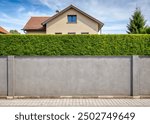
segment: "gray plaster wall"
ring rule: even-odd
[[[113,96],[117,95],[121,96],[122,95],[128,96],[131,95],[131,57],[15,57],[14,62],[15,60],[15,95],[18,96],[90,96],[109,95]]]
[[[101,96],[106,95],[113,96],[117,95],[118,96],[135,96],[150,95],[150,56],[144,57],[139,56],[127,57],[114,57],[116,56],[110,57],[77,57],[17,57],[9,56],[7,57],[0,57],[0,96],[45,96],[43,97],[50,96]]]
[[[139,68],[139,73],[140,87],[139,92],[140,90],[140,95],[150,95],[150,57],[146,56],[148,57],[140,57],[139,62],[140,70]]]
[[[6,96],[7,94],[7,57],[0,57],[0,96]]]

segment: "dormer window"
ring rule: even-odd
[[[75,15],[68,15],[68,23],[77,23],[77,16]]]

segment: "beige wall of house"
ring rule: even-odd
[[[56,18],[47,23],[46,28],[46,34],[53,34],[62,32],[60,33],[64,34],[68,34],[68,32],[75,32],[77,34],[81,34],[81,32],[89,32],[89,34],[97,34],[98,32],[98,23],[90,19],[84,15],[73,9],[71,9],[66,12],[60,15]],[[68,15],[77,15],[77,23],[68,23]]]

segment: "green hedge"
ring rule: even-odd
[[[100,55],[100,56],[109,55],[150,55],[150,35],[0,35],[0,56],[16,55],[19,56],[28,55],[32,56],[39,55],[45,56],[76,55],[93,55],[95,56]]]

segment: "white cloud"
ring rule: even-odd
[[[25,9],[23,6],[22,7],[21,5],[18,9],[19,14],[20,13],[26,10]]]
[[[50,14],[38,12],[39,11],[29,11],[26,13],[24,13],[26,17],[37,16],[50,16]]]
[[[12,30],[16,29],[20,32],[23,33],[23,32],[22,30],[24,26],[31,16],[51,16],[45,13],[43,13],[36,11],[31,11],[25,12],[27,11],[23,11],[16,16],[18,17],[11,16],[5,13],[0,12],[1,18],[0,17],[1,26],[7,27],[6,28],[8,31],[14,29]]]
[[[71,3],[72,0],[62,0],[64,1],[60,0],[39,0],[39,2],[40,2],[44,5],[45,5],[51,9],[53,11],[57,10],[58,9],[63,9],[63,7],[64,7]]]
[[[20,18],[15,18],[8,15],[4,13],[0,13],[1,16],[0,21],[0,22],[9,23],[16,25],[22,25],[22,24],[24,21]]]
[[[104,34],[108,34],[112,33],[113,34],[118,32],[121,33],[125,34],[127,29],[126,26],[127,25],[122,23],[118,24],[117,23],[111,24],[111,25],[106,23],[106,24],[103,28],[103,32]]]

